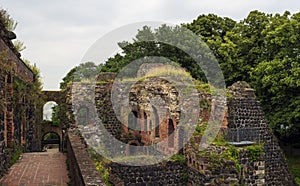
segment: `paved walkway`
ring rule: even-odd
[[[69,182],[68,174],[66,166],[66,156],[59,152],[55,151],[55,149],[48,149],[48,152],[36,153],[27,153],[23,154],[20,160],[10,168],[8,174],[3,177],[0,181],[0,186],[67,186],[68,180]]]

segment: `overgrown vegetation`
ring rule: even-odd
[[[20,145],[14,145],[14,147],[12,152],[12,154],[13,152],[12,157],[9,163],[9,166],[11,166],[16,163],[19,159],[22,153],[23,153],[22,148]]]
[[[10,16],[6,10],[2,9],[0,9],[0,20],[4,25],[4,26],[7,30],[12,32],[13,31],[16,29],[18,23],[13,19]],[[23,42],[20,41],[20,40],[17,40],[13,41],[13,43],[17,51],[20,52],[26,49],[26,47]]]
[[[102,161],[98,161],[96,162],[95,163],[96,169],[99,171],[100,175],[104,181],[107,186],[108,186],[112,185],[109,183],[109,178],[110,168],[105,166],[105,165]]]
[[[88,148],[88,152],[90,156],[91,156],[94,161],[96,168],[107,186],[111,186],[111,183],[109,181],[109,175],[111,168],[110,169],[109,165],[111,162],[107,159],[103,157],[91,148]]]
[[[250,161],[253,162],[259,159],[261,156],[263,152],[263,145],[250,145],[252,146],[247,146],[246,149],[250,156],[248,157],[250,157]]]
[[[300,156],[290,156],[287,158],[287,162],[292,175],[293,175],[297,184],[300,185]]]
[[[70,169],[69,160],[67,156],[66,163],[65,161],[66,165],[67,168],[69,181],[67,183],[68,186],[72,186],[73,184],[72,177],[70,173]]]
[[[171,161],[176,161],[182,163],[186,163],[187,160],[185,156],[180,154],[176,154],[172,155],[169,159]]]
[[[225,162],[228,161],[233,161],[235,164],[235,168],[237,172],[240,172],[241,170],[241,166],[239,162],[240,153],[240,149],[234,146],[230,145],[223,149],[221,154],[218,154],[212,151],[200,151],[200,154],[204,157],[208,158],[213,170],[219,169],[220,167],[224,167]]]

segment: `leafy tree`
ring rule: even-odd
[[[265,51],[263,54],[263,59],[252,71],[252,84],[256,89],[258,95],[263,103],[268,119],[270,122],[271,126],[283,142],[288,143],[299,143],[300,135],[300,54],[299,56],[300,48],[300,35],[299,31],[300,25],[300,13],[291,16],[289,12],[285,12],[282,16],[278,14],[271,18],[272,21],[268,28],[263,31],[266,35],[264,41]]]

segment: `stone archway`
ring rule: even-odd
[[[43,149],[47,146],[51,148],[53,148],[53,146],[58,145],[58,148],[59,150],[62,149],[61,144],[62,144],[61,141],[59,134],[58,134],[55,132],[47,132],[49,133],[45,133],[42,137],[41,144],[41,148]],[[55,136],[55,138],[45,139],[50,136],[51,137]]]
[[[64,135],[63,131],[60,127],[56,126],[53,126],[51,122],[46,122],[48,123],[44,123],[41,133],[41,148],[43,148],[43,145],[44,137],[46,134],[53,133],[57,134],[59,138],[59,150],[62,151],[63,149],[63,135]]]
[[[62,151],[63,149],[63,142],[64,136],[63,129],[62,127],[53,125],[52,121],[43,121],[42,128],[41,126],[40,133],[40,151],[42,148],[43,137],[48,133],[56,133],[59,137],[59,150]],[[60,91],[43,91],[43,100],[44,104],[43,105],[47,103],[48,102],[54,102],[58,105],[62,104],[61,93]],[[41,115],[41,120],[43,117],[43,115]],[[43,109],[42,112],[41,113],[43,114]],[[42,109],[44,108],[40,108]]]

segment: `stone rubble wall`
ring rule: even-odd
[[[295,185],[294,180],[291,175],[284,157],[283,151],[282,151],[276,138],[269,127],[263,112],[262,107],[259,102],[254,93],[254,90],[250,88],[248,84],[244,82],[238,82],[229,87],[229,92],[232,96],[228,101],[228,126],[225,137],[229,141],[251,141],[256,143],[263,144],[264,148],[265,174],[265,181],[267,185]]]
[[[207,185],[222,185],[226,186],[235,185],[265,185],[265,168],[264,164],[263,153],[254,161],[251,160],[249,153],[245,148],[238,148],[239,156],[236,160],[224,157],[220,162],[219,156],[220,157],[228,151],[229,147],[215,146],[210,146],[202,153],[189,145],[185,150],[185,154],[187,158],[188,174],[188,186]]]
[[[155,186],[181,186],[186,185],[187,177],[187,168],[184,163],[176,162],[166,162],[164,163],[146,166],[128,166],[115,163],[111,164],[111,172],[114,176],[110,180],[122,180],[122,182],[118,181],[114,182],[115,186]],[[116,179],[117,176],[120,179]]]

